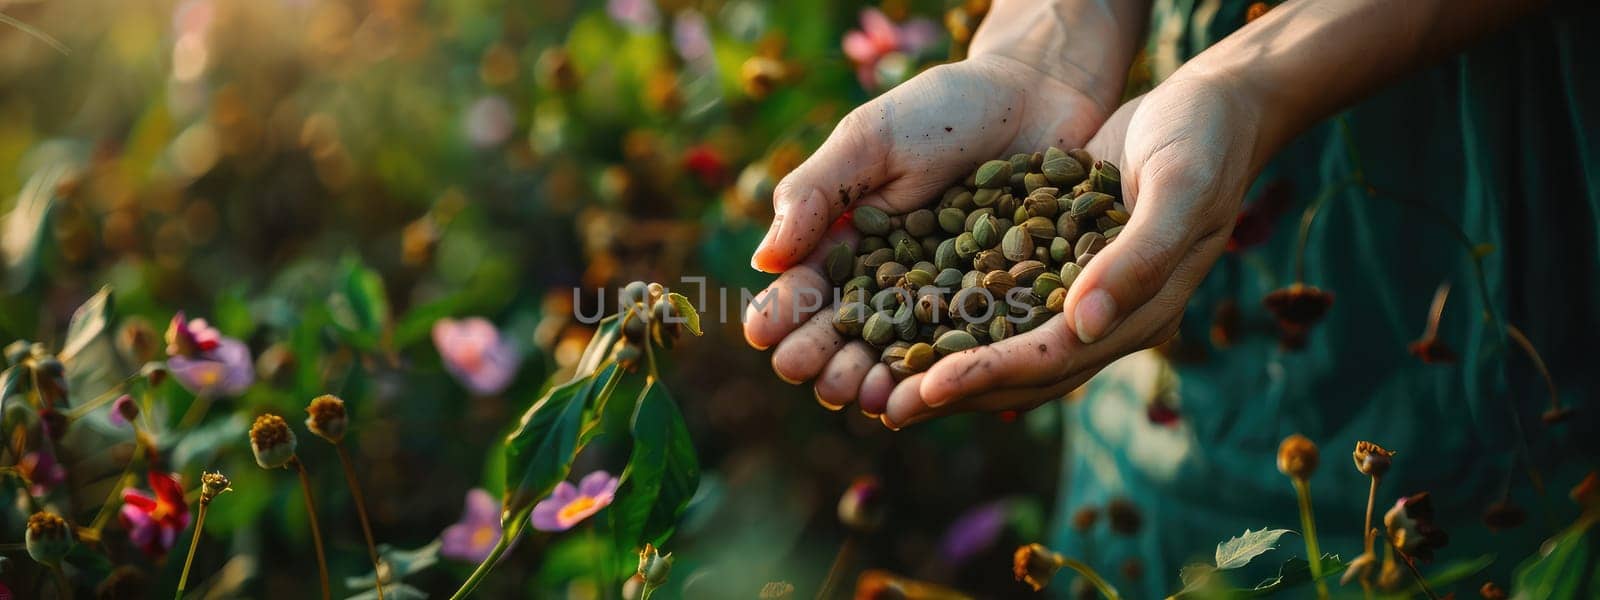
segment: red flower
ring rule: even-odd
[[[728,167],[727,163],[719,153],[708,145],[702,144],[688,148],[684,155],[684,168],[694,173],[701,183],[708,187],[715,188],[720,187],[725,180]]]
[[[1170,426],[1175,427],[1180,419],[1180,413],[1173,407],[1161,401],[1156,401],[1147,405],[1147,418],[1151,424],[1163,426]]]
[[[1288,287],[1275,290],[1264,297],[1263,304],[1275,317],[1280,329],[1280,344],[1287,349],[1298,349],[1304,347],[1309,328],[1322,319],[1333,302],[1333,295],[1318,288],[1300,283],[1295,283]]]
[[[1269,184],[1256,200],[1243,210],[1236,218],[1236,224],[1225,249],[1230,252],[1238,252],[1260,244],[1268,240],[1276,229],[1277,221],[1289,207],[1292,194],[1292,187],[1286,180],[1278,179]]]
[[[178,534],[188,527],[190,520],[189,509],[185,499],[181,483],[177,475],[150,470],[148,474],[148,480],[154,495],[132,488],[124,490],[120,521],[129,533],[130,540],[148,556],[154,558],[161,558],[172,548]]]

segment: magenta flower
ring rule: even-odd
[[[508,386],[516,374],[521,358],[515,347],[509,340],[503,339],[499,331],[486,319],[473,317],[459,320],[443,319],[436,322],[432,330],[433,341],[447,370],[475,395],[496,395]]]
[[[958,566],[993,547],[1006,528],[1008,503],[1002,500],[983,504],[971,509],[957,519],[947,530],[940,544],[940,556],[947,565]]]
[[[127,394],[123,394],[113,402],[109,416],[109,421],[115,426],[120,427],[125,426],[131,423],[133,419],[137,417],[140,409],[131,396]]]
[[[483,562],[502,536],[502,528],[500,524],[500,504],[486,490],[475,488],[467,492],[464,511],[460,520],[443,531],[441,537],[440,555],[453,559],[474,563]]]
[[[65,468],[57,462],[52,453],[41,451],[35,451],[24,455],[18,463],[17,467],[30,483],[30,495],[37,497],[44,496],[56,487],[65,482]]]
[[[120,522],[128,530],[130,541],[148,556],[152,558],[161,558],[173,547],[177,534],[187,528],[190,517],[182,486],[177,475],[150,470],[147,477],[154,495],[135,488],[125,489],[123,493],[123,505],[120,511]]]
[[[660,14],[654,0],[607,0],[607,12],[614,21],[631,29],[642,31],[652,30],[659,22]]]
[[[674,47],[685,61],[691,63],[710,56],[712,51],[712,43],[708,26],[703,15],[693,10],[685,10],[677,13],[674,19],[672,37]]]
[[[847,32],[842,41],[843,50],[855,66],[858,79],[864,88],[871,90],[892,86],[898,81],[879,82],[879,63],[888,57],[893,62],[900,62],[920,54],[931,47],[938,39],[939,33],[933,22],[925,18],[914,18],[901,25],[894,24],[882,11],[875,8],[866,8],[861,13],[861,29]]]
[[[198,395],[221,396],[237,395],[249,387],[255,380],[253,360],[248,347],[241,341],[223,336],[203,319],[188,321],[182,311],[174,315],[166,335],[169,358],[167,364],[169,371],[184,388]]]
[[[531,523],[538,531],[557,532],[566,530],[611,504],[620,481],[605,471],[596,471],[584,477],[577,487],[565,481],[558,484],[550,496],[536,504],[531,514]]]

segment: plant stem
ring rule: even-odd
[[[51,566],[52,571],[54,572],[56,584],[60,593],[60,597],[64,599],[69,600],[73,597],[72,589],[59,562]]]
[[[175,600],[181,600],[185,588],[196,549],[200,540],[200,536],[207,512],[208,502],[200,502],[198,508],[198,513],[191,542],[175,594]]]
[[[307,471],[297,456],[290,460],[298,474],[301,482],[318,565],[323,600],[331,600],[328,569],[316,513],[314,500]]]
[[[1107,600],[1119,600],[1120,596],[1116,590],[1090,566],[1077,560],[1057,554],[1057,556],[1062,566],[1072,569],[1092,584]]]
[[[1394,551],[1400,558],[1402,563],[1406,565],[1409,571],[1425,595],[1432,600],[1438,600],[1438,596],[1433,592],[1418,569],[1416,567],[1411,557],[1398,547],[1394,547]]]
[[[462,600],[471,595],[504,553],[520,534],[523,528],[521,524],[525,523],[532,506],[521,510],[509,521],[510,525],[506,527],[500,539],[492,549],[489,555],[480,563],[469,577],[451,597],[451,600]]]
[[[837,554],[818,591],[817,600],[827,600],[831,597],[834,586],[841,572],[852,559],[855,548],[855,534],[849,534],[841,545]]]
[[[1315,582],[1319,598],[1325,600],[1328,596],[1326,584],[1321,578],[1322,574],[1321,555],[1316,535],[1313,511],[1309,488],[1309,482],[1304,478],[1296,477],[1292,479],[1297,492],[1299,503],[1299,509],[1312,577]]]
[[[377,597],[380,600],[384,598],[381,561],[378,554],[364,504],[364,499],[359,482],[352,468],[345,449],[341,443],[335,443],[335,447],[356,507],[369,552],[374,568]]]
[[[1371,483],[1369,489],[1369,496],[1367,502],[1365,522],[1363,530],[1363,535],[1365,543],[1365,550],[1369,555],[1373,550],[1374,538],[1372,524],[1372,517],[1374,510],[1376,491],[1379,484],[1379,477],[1375,475],[1371,477]]]

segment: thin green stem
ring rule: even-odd
[[[1102,577],[1090,566],[1080,561],[1065,556],[1057,555],[1062,566],[1072,569],[1089,582],[1108,600],[1121,600],[1117,590]]]
[[[1326,584],[1322,579],[1321,554],[1316,535],[1314,517],[1308,481],[1300,476],[1292,479],[1297,493],[1304,537],[1312,576],[1315,582],[1319,598],[1325,600],[1328,596]]]
[[[374,568],[377,596],[378,600],[384,600],[381,561],[378,554],[364,503],[364,499],[359,482],[352,467],[346,451],[343,445],[335,442],[335,447],[356,507],[369,552]]]
[[[828,600],[832,595],[833,588],[841,573],[853,557],[855,544],[855,534],[849,534],[842,543],[831,566],[819,588],[816,600]]]
[[[308,473],[301,461],[296,457],[289,460],[297,471],[301,482],[318,565],[323,600],[331,600],[328,569],[315,508],[315,504]]]
[[[71,600],[73,593],[70,583],[66,577],[60,563],[57,562],[50,567],[54,573],[56,584],[60,593],[60,597],[66,600]]]
[[[175,600],[181,600],[185,589],[197,546],[198,546],[209,503],[201,502],[198,506],[198,512],[191,542],[177,588],[174,596]]]
[[[1415,565],[1411,557],[1402,550],[1396,546],[1394,552],[1406,566],[1419,587],[1426,596],[1432,600],[1438,600],[1438,596],[1434,593],[1428,585],[1425,579]]]
[[[1367,500],[1366,514],[1363,531],[1363,535],[1365,543],[1365,552],[1369,554],[1373,551],[1374,538],[1372,524],[1372,517],[1374,510],[1376,491],[1379,484],[1379,477],[1375,475],[1370,478],[1369,496]]]
[[[521,509],[509,522],[510,526],[506,527],[500,539],[492,549],[488,556],[480,563],[469,577],[451,597],[451,600],[462,600],[471,595],[504,553],[520,534],[523,528],[520,523],[525,522],[532,508]]]

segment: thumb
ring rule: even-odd
[[[752,257],[752,267],[765,272],[781,272],[808,256],[827,231],[831,223],[883,182],[887,175],[889,144],[884,135],[867,126],[863,111],[869,109],[870,103],[852,112],[841,121],[821,147],[777,185],[774,191],[774,217],[769,230]]]

